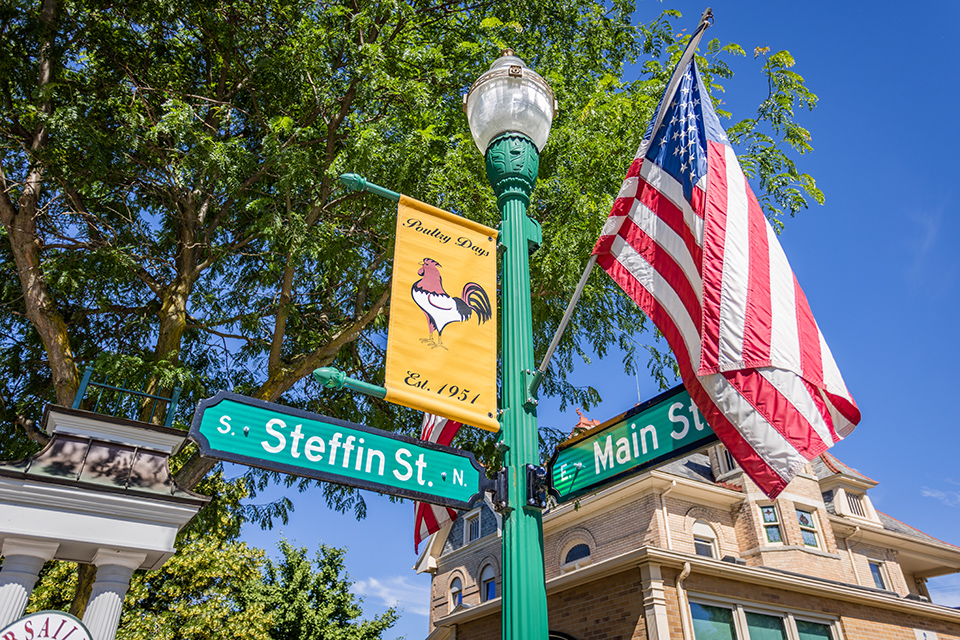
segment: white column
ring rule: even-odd
[[[146,557],[144,553],[135,553],[100,549],[92,561],[98,568],[90,599],[82,620],[90,632],[93,640],[114,640],[120,619],[124,597],[129,587],[130,579],[134,571],[141,566]]]
[[[642,596],[645,615],[645,623],[648,640],[670,640],[670,631],[664,585],[660,565],[645,563],[640,566]]]
[[[5,627],[22,616],[31,593],[37,581],[39,573],[45,562],[52,559],[58,548],[58,543],[20,539],[6,539],[0,551],[4,558],[2,570],[0,570],[0,628]]]

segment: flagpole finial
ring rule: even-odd
[[[712,26],[715,21],[711,8],[707,7],[704,11],[701,17],[699,26],[706,27]]]

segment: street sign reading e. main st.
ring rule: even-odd
[[[200,448],[203,456],[423,501],[459,509],[468,509],[483,497],[483,492],[490,484],[473,454],[404,436],[227,392],[221,392],[212,398],[200,401],[190,429],[190,437]]]
[[[684,388],[680,385],[564,443],[550,462],[548,472],[552,490],[561,504],[605,485],[663,464],[717,441],[717,437],[707,424]]]

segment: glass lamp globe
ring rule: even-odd
[[[464,108],[474,140],[482,154],[485,154],[491,141],[501,134],[512,132],[524,134],[532,140],[539,153],[546,144],[557,105],[552,90],[543,78],[527,67],[510,49],[504,51],[485,73],[476,81],[464,97]]]

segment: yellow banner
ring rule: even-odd
[[[386,365],[386,400],[495,432],[499,430],[496,390],[496,244],[497,231],[402,195],[399,202]]]

